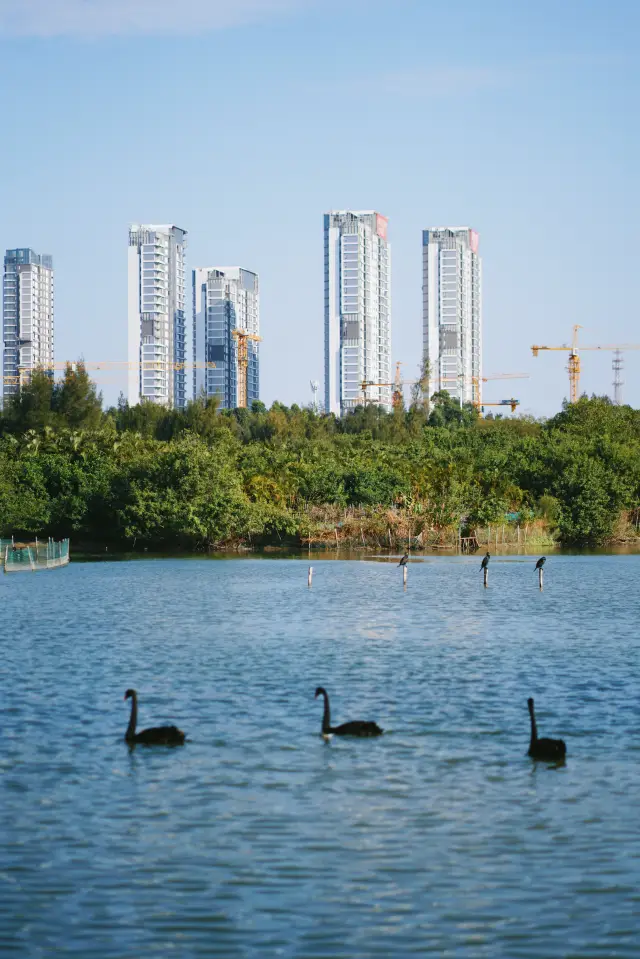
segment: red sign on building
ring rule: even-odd
[[[376,214],[376,232],[379,237],[385,240],[387,239],[388,219],[380,214]]]

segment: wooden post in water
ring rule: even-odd
[[[542,566],[538,569],[539,577],[539,588],[541,592],[543,589],[543,579],[544,577],[543,568]]]
[[[483,570],[483,577],[484,587],[486,588],[488,585],[488,566],[485,566]]]
[[[406,588],[407,582],[407,565],[403,565],[403,584]]]
[[[313,567],[310,566],[308,569],[308,587],[312,587]]]

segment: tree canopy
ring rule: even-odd
[[[312,409],[254,402],[251,409],[220,410],[217,401],[200,397],[180,412],[149,404],[131,406],[121,397],[117,406],[102,412],[100,396],[81,364],[68,368],[59,384],[38,371],[0,415],[0,534],[71,536],[88,543],[130,547],[204,549],[227,545],[296,542],[306,535],[319,511],[362,511],[364,515],[403,515],[413,529],[445,532],[508,521],[508,517],[539,517],[564,543],[590,547],[608,541],[621,515],[640,508],[640,412],[627,406],[616,407],[604,397],[582,398],[545,422],[525,417],[481,419],[472,407],[461,407],[445,393],[436,393],[428,405],[418,396],[408,409],[387,413],[375,406],[360,407],[342,418],[316,414]]]

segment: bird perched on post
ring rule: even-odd
[[[543,568],[546,561],[546,556],[542,556],[537,562],[535,568],[535,570],[541,569]]]
[[[487,552],[482,561],[481,565],[480,570],[483,570],[487,568],[490,558],[490,554],[491,553]]]
[[[408,559],[409,558],[408,553],[405,553],[401,559],[399,563],[397,568],[402,567],[407,565]]]

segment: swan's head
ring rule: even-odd
[[[128,689],[127,689],[124,696],[124,700],[131,698],[136,696],[136,691],[130,688]]]
[[[326,690],[322,687],[317,687],[314,698],[316,698],[320,695],[326,695]]]

